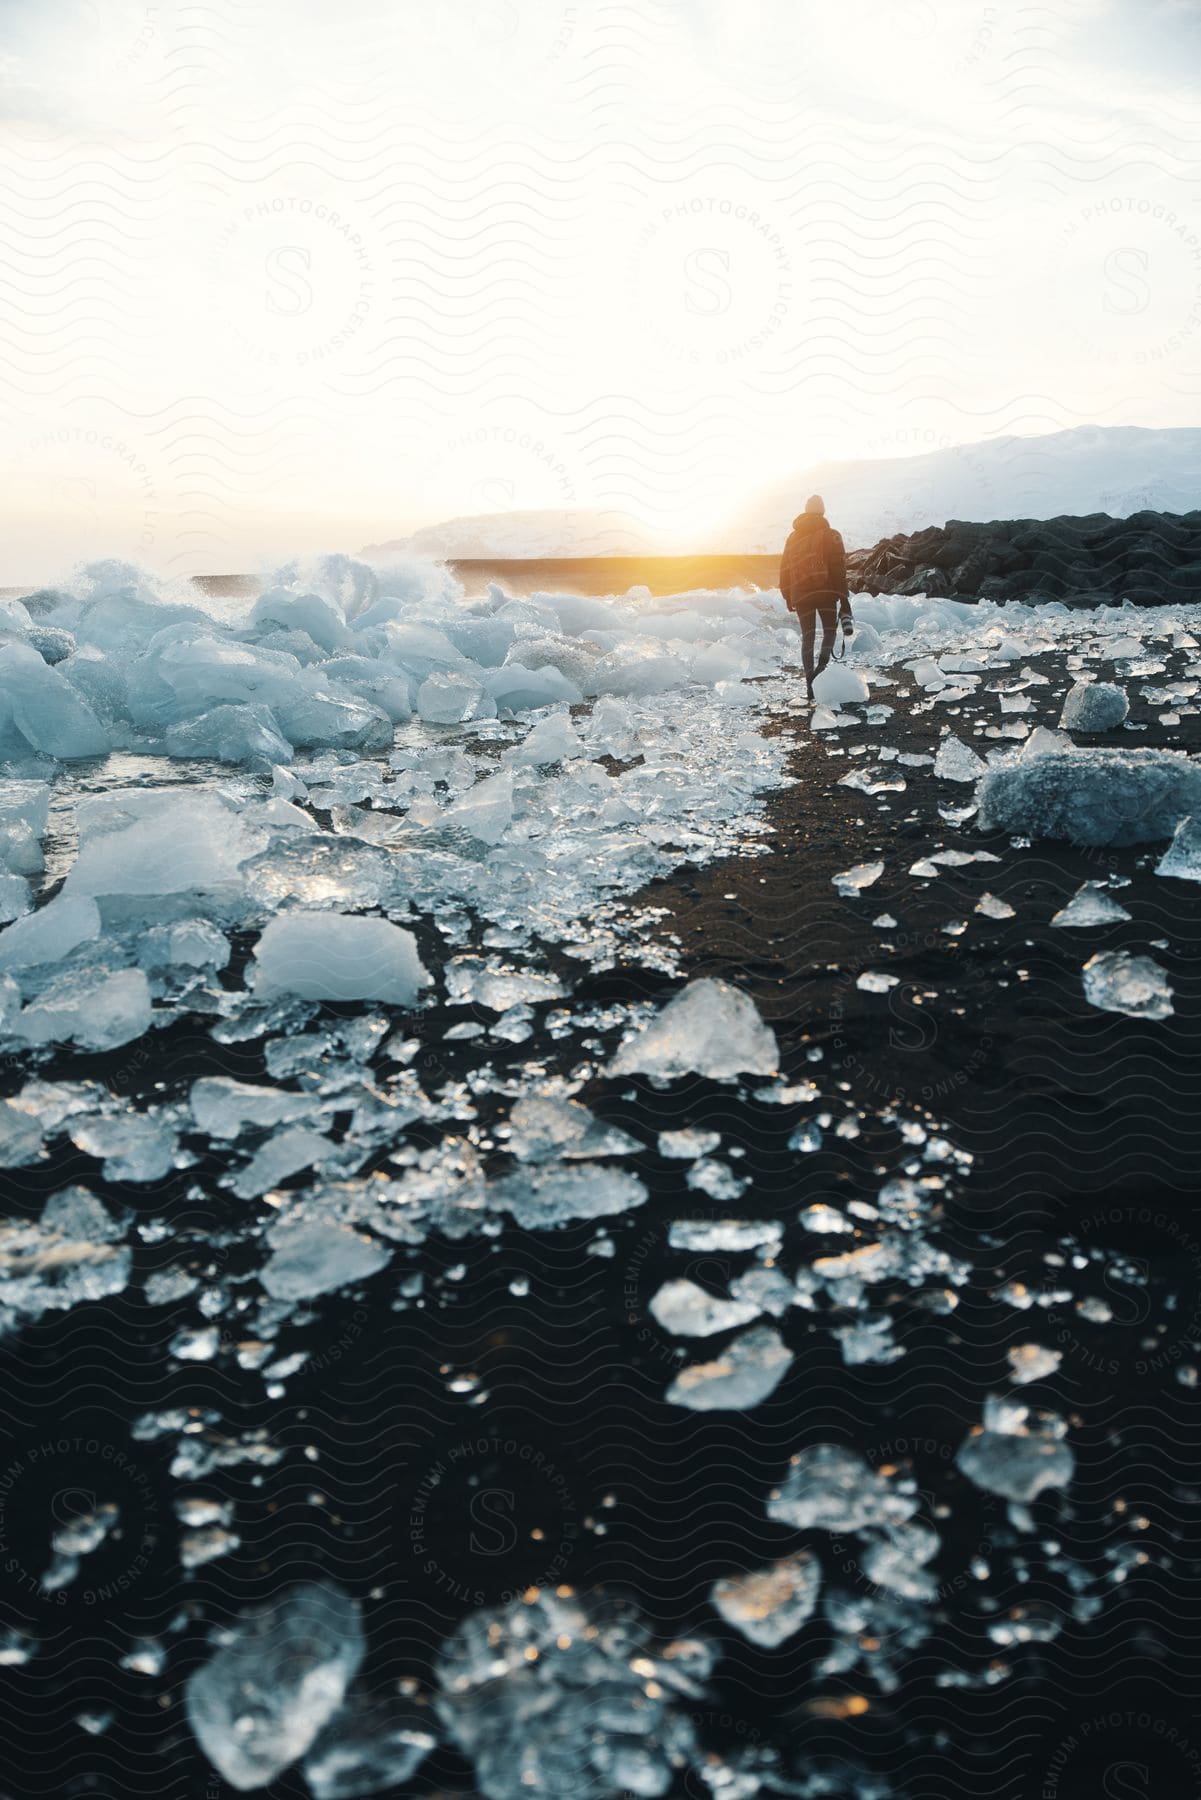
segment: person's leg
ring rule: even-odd
[[[812,698],[812,686],[814,674],[814,648],[816,613],[811,607],[798,610],[797,616],[802,646],[802,658],[808,697]]]
[[[836,598],[823,599],[819,609],[822,626],[822,644],[815,673],[820,674],[829,664],[834,647],[837,624],[837,611],[838,603]]]

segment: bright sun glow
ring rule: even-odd
[[[602,514],[597,540],[676,548],[724,547],[740,508],[763,485],[819,459],[881,457],[1081,423],[1191,423],[1199,374],[1201,238],[1189,177],[1189,105],[1176,44],[1186,18],[1164,6],[1139,9],[1140,65],[1113,48],[1113,4],[1068,0],[1050,15],[959,0],[846,0],[836,9],[776,0],[640,12],[535,0],[467,0],[442,8],[218,0],[200,15],[111,0],[102,8],[10,8],[4,221],[11,279],[3,292],[8,580],[46,576],[80,554],[132,554],[170,573],[253,567],[282,548],[375,543],[447,517],[549,509]],[[1150,147],[1132,176],[1126,140]]]

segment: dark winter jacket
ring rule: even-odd
[[[780,590],[787,606],[795,612],[809,609],[831,599],[846,601],[848,597],[845,548],[841,534],[829,526],[824,514],[807,512],[797,516],[783,553],[779,581]]]

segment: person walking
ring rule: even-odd
[[[778,584],[786,605],[798,618],[808,702],[814,699],[814,678],[828,666],[833,648],[840,610],[847,635],[852,628],[843,537],[827,523],[823,497],[813,494],[807,501],[803,512],[797,516],[783,553]],[[822,624],[822,643],[815,668],[814,657],[817,619]]]

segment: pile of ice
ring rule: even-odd
[[[330,557],[305,573],[289,568],[240,616],[218,617],[183,593],[159,594],[140,572],[110,563],[86,571],[77,591],[44,592],[12,610],[13,633],[57,631],[53,669],[19,644],[0,751],[15,778],[0,783],[0,1034],[31,1049],[64,1042],[109,1051],[189,1011],[212,1014],[220,1031],[285,1016],[322,1001],[422,1005],[429,981],[407,925],[430,915],[452,941],[470,916],[518,955],[557,940],[582,962],[611,963],[625,896],[678,865],[734,851],[758,830],[757,795],[782,780],[787,746],[756,731],[745,708],[760,694],[746,679],[780,674],[798,655],[797,636],[777,596],[698,591],[651,602],[645,591],[607,600],[565,595],[465,600],[454,581],[431,566],[384,573]],[[465,979],[450,1001],[485,1005],[507,981],[512,991],[497,1028],[528,1035],[531,1003],[563,991],[552,983],[518,994],[525,972],[511,964],[502,976]],[[116,749],[111,786],[45,760],[92,756]],[[241,987],[225,978],[237,934],[254,934],[254,952]],[[44,860],[62,889],[32,911]],[[36,706],[21,699],[36,678]]]
[[[45,590],[7,608],[8,639],[0,649],[0,759],[90,759],[114,748],[138,748],[177,758],[212,758],[262,768],[290,762],[299,749],[318,747],[368,752],[390,746],[395,726],[415,716],[434,726],[455,726],[603,696],[642,697],[701,684],[735,705],[746,703],[745,677],[774,673],[795,633],[778,598],[703,590],[652,602],[644,589],[623,600],[547,594],[516,602],[495,587],[486,600],[468,603],[446,572],[414,560],[381,573],[344,556],[278,570],[243,618],[221,618],[179,587],[166,594],[143,570],[113,562],[91,565],[71,590]],[[54,666],[33,646],[54,633]]]

